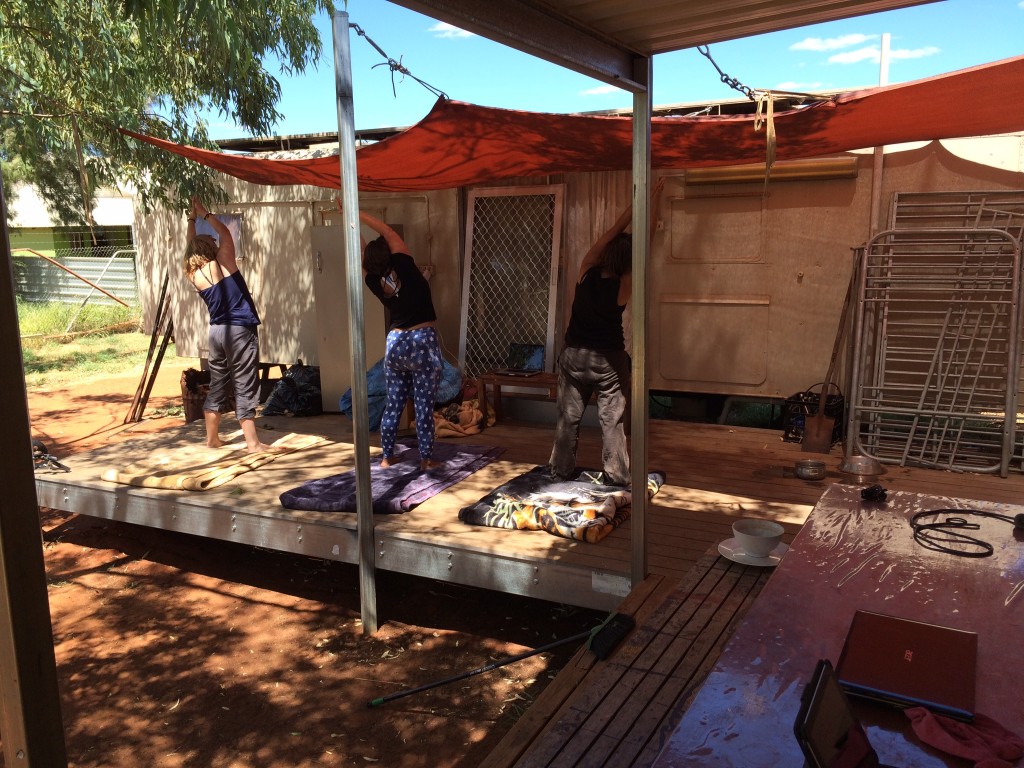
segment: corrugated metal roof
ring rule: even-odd
[[[650,55],[805,25],[920,4],[931,0],[841,0],[829,2],[821,0],[547,0],[534,4],[548,6],[559,14],[645,55]],[[424,0],[424,4],[442,6],[447,3]]]
[[[933,2],[935,0],[390,0],[400,5],[590,76],[635,91],[643,91],[647,83],[641,57],[832,20]]]

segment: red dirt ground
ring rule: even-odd
[[[303,766],[476,767],[576,649],[576,644],[370,708],[369,700],[457,675],[591,628],[603,617],[595,612],[459,586],[380,573],[378,591],[379,632],[364,636],[360,623],[358,575],[355,567],[43,509],[44,550],[69,765],[83,767],[297,768]],[[79,383],[64,390],[29,392],[33,436],[66,463],[73,463],[75,452],[139,433],[183,424],[181,415],[148,418],[127,430],[121,425],[139,381],[136,376]],[[179,376],[188,361],[165,361],[146,414],[181,405]]]

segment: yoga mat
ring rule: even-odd
[[[414,446],[398,445],[390,467],[381,469],[379,457],[373,461],[370,474],[373,512],[377,514],[400,514],[411,509],[495,460],[505,449],[497,447],[435,443],[432,459],[440,465],[430,470],[421,470],[419,452]],[[280,494],[281,505],[290,509],[330,512],[356,512],[356,479],[354,469],[322,479],[313,480]]]

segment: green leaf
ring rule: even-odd
[[[185,208],[189,194],[196,193],[215,201],[224,199],[211,170],[125,137],[117,128],[131,129],[198,146],[211,146],[199,112],[210,107],[252,135],[271,135],[279,116],[280,84],[263,62],[279,62],[288,71],[301,72],[321,59],[322,41],[312,20],[321,9],[333,14],[332,0],[263,0],[259,3],[239,3],[226,0],[5,0],[0,5],[0,158],[4,159],[5,186],[9,164],[17,160],[17,180],[36,184],[54,215],[67,224],[83,222],[94,189],[123,181],[135,185],[144,209],[165,201]],[[77,121],[86,158],[87,181],[83,195],[71,120]]]

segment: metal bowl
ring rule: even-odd
[[[824,461],[815,459],[803,459],[796,461],[794,470],[797,477],[806,480],[820,480],[824,478],[826,474],[826,465]]]
[[[841,471],[846,474],[855,475],[859,477],[871,477],[877,475],[882,474],[883,470],[881,465],[878,460],[872,457],[859,455],[852,455],[845,458],[841,466]]]

